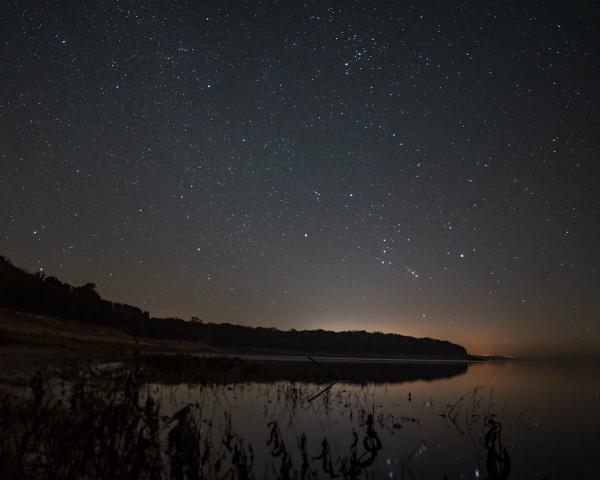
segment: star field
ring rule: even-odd
[[[103,297],[138,305],[158,315],[287,328],[364,329],[446,338],[463,344],[476,353],[515,353],[600,348],[600,169],[599,165],[600,59],[600,8],[593,2],[158,2],[143,1],[45,2],[9,2],[0,9],[0,252],[18,264],[76,284],[94,281]]]

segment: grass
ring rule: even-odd
[[[27,397],[18,403],[4,393],[0,401],[0,423],[3,433],[0,439],[0,478],[148,478],[152,479],[163,478],[251,478],[252,456],[248,446],[230,429],[224,431],[220,441],[214,441],[199,404],[190,403],[170,416],[160,415],[160,403],[149,393],[144,394],[138,381],[139,369],[132,369],[126,376],[107,383],[105,378],[96,376],[94,372],[82,372],[65,395],[54,394],[47,378],[41,373],[34,375]]]
[[[27,388],[11,392],[5,389],[0,396],[0,478],[31,478],[54,479],[78,478],[219,479],[245,479],[264,478],[298,480],[339,478],[346,480],[376,477],[373,469],[383,446],[381,432],[386,432],[385,439],[408,424],[420,422],[417,418],[401,417],[376,412],[368,392],[364,390],[362,396],[344,389],[326,389],[318,396],[305,384],[286,383],[264,384],[262,395],[283,405],[293,419],[298,409],[313,409],[326,416],[335,409],[355,421],[345,451],[332,447],[331,439],[324,435],[320,441],[317,455],[310,455],[307,437],[302,431],[294,437],[284,435],[280,421],[272,418],[265,421],[267,451],[258,463],[264,466],[264,473],[257,476],[257,460],[253,446],[233,430],[231,413],[225,409],[218,418],[206,402],[188,402],[166,415],[159,399],[145,383],[147,368],[195,370],[206,386],[212,383],[206,372],[253,369],[239,359],[221,359],[211,365],[206,358],[193,359],[176,356],[166,358],[139,354],[134,367],[106,372],[96,369],[80,369],[70,381],[60,382],[40,370],[32,377]],[[503,442],[502,424],[493,410],[492,397],[487,400],[478,389],[445,408],[439,415],[463,435],[467,435],[485,455],[485,468],[488,480],[508,480],[511,469],[510,456]],[[420,445],[401,461],[401,478],[415,478],[411,470],[411,462]]]

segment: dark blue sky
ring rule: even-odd
[[[68,2],[9,1],[0,11],[0,253],[29,270],[41,269],[73,284],[95,282],[104,297],[141,306],[154,314],[286,328],[367,329],[449,338],[479,353],[594,351],[600,347],[600,121],[600,7],[594,2],[159,2],[142,1]]]

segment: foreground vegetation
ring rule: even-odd
[[[231,412],[224,410],[217,418],[206,403],[191,401],[171,412],[165,411],[158,396],[144,383],[143,360],[131,369],[103,373],[102,369],[80,371],[72,381],[63,382],[38,371],[25,390],[17,392],[4,389],[0,396],[0,478],[32,478],[59,479],[63,478],[234,479],[270,478],[285,479],[342,479],[377,478],[373,470],[386,438],[419,419],[377,413],[366,400],[341,389],[334,396],[327,386],[315,395],[304,386],[290,383],[267,386],[266,397],[276,396],[290,412],[302,408],[321,408],[326,414],[334,409],[346,411],[349,417],[359,419],[347,443],[347,451],[335,452],[326,433],[321,439],[318,454],[310,454],[307,436],[303,432],[291,439],[282,433],[283,427],[276,419],[265,420],[267,453],[257,455],[256,447],[240,436],[232,427]],[[484,402],[480,391],[476,390],[443,410],[439,415],[443,420],[473,438],[473,442],[486,451],[485,471],[489,480],[508,479],[511,470],[510,457],[502,441],[502,424],[490,410],[491,402]],[[407,478],[414,478],[410,468],[411,459],[424,446],[420,444],[402,460],[401,471]],[[211,393],[214,386],[206,382]]]

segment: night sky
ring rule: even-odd
[[[30,271],[40,270],[77,285],[93,281],[102,297],[139,306],[157,316],[200,317],[208,321],[302,329],[373,330],[450,339],[477,353],[536,354],[600,351],[600,5],[596,2],[376,2],[266,2],[38,1],[6,1],[0,9],[0,253]]]

